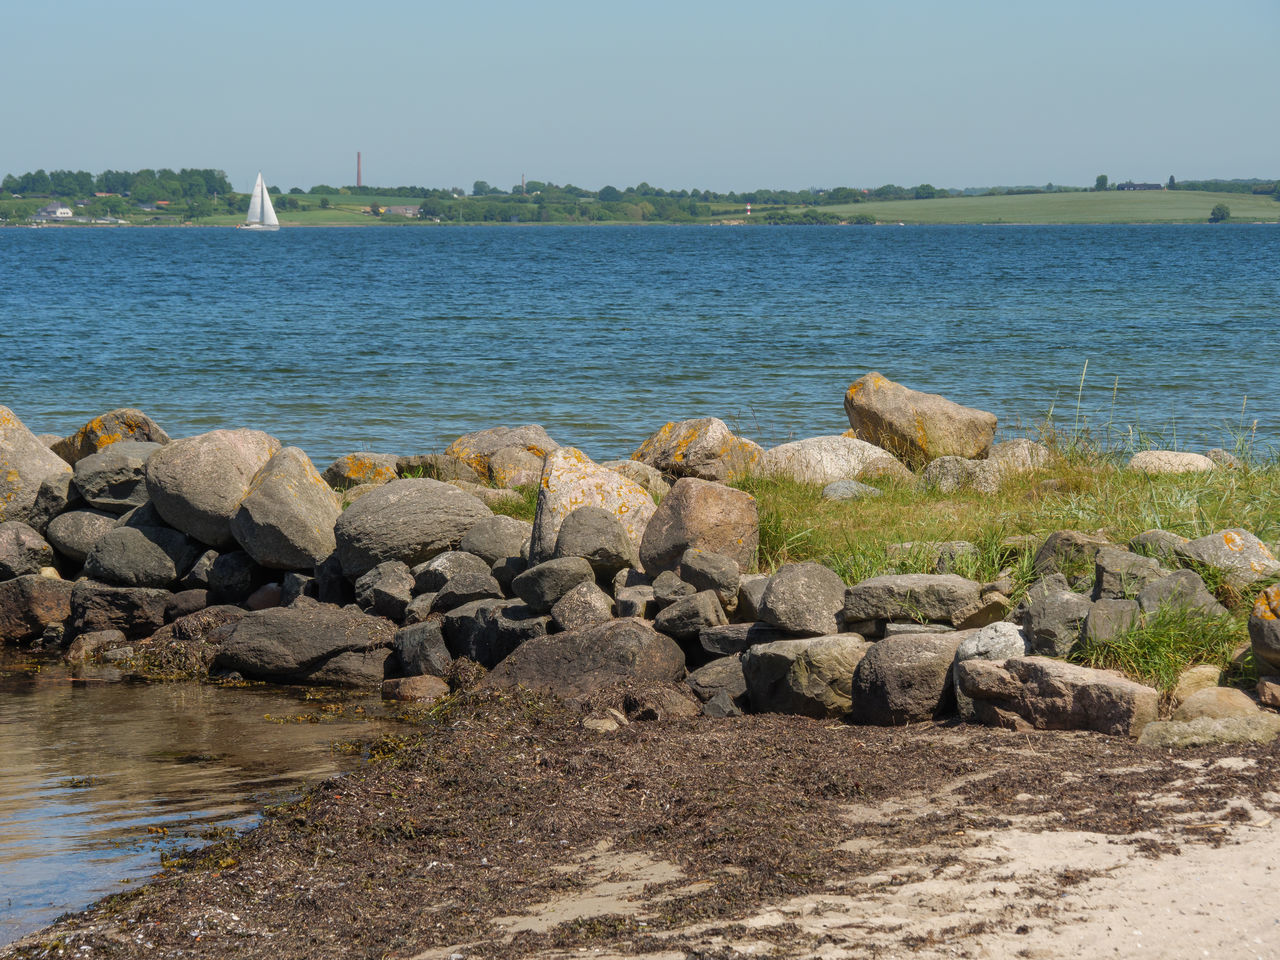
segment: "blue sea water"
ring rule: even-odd
[[[597,457],[626,455],[666,420],[715,415],[764,444],[848,429],[841,401],[849,383],[869,371],[997,413],[1003,428],[1030,428],[1052,410],[1059,422],[1123,441],[1132,427],[1189,450],[1231,442],[1230,431],[1255,425],[1259,443],[1280,440],[1280,229],[1269,225],[1185,226],[696,227],[630,227],[295,229],[260,235],[221,229],[0,229],[0,397],[33,431],[65,434],[114,406],[142,407],[175,436],[235,425],[260,428],[306,450],[319,465],[353,450],[429,453],[470,429],[535,422]]]

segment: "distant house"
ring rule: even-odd
[[[1115,185],[1117,190],[1162,190],[1166,189],[1166,185],[1161,183],[1136,183],[1132,181],[1129,181]]]
[[[45,205],[36,212],[35,218],[40,219],[69,219],[73,217],[73,211],[64,204],[56,202]]]
[[[383,210],[384,214],[397,215],[407,217],[418,217],[419,206],[395,205],[386,207]]]

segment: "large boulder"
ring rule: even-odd
[[[925,488],[941,493],[949,493],[970,490],[982,493],[998,493],[1004,474],[1000,463],[987,459],[970,459],[954,456],[942,456],[931,461],[921,474],[920,481]]]
[[[554,554],[561,527],[568,515],[584,506],[600,507],[612,514],[623,526],[630,541],[638,547],[656,508],[651,497],[641,486],[621,475],[597,465],[577,448],[564,447],[550,452],[544,461],[529,548],[529,562],[536,564],[551,558]]]
[[[339,498],[322,478],[304,452],[296,447],[286,447],[277,452],[254,476],[231,522],[231,531],[237,543],[261,566],[273,569],[311,569],[331,554],[336,546],[334,525],[342,513]]]
[[[478,556],[491,565],[505,558],[519,557],[527,547],[531,537],[533,528],[531,523],[503,515],[494,515],[478,522],[470,529],[459,544],[459,549]]]
[[[579,557],[587,559],[599,580],[607,583],[621,570],[635,566],[638,561],[638,545],[629,535],[625,525],[612,511],[593,505],[585,505],[570,512],[563,520],[556,541],[552,557]]]
[[[849,717],[853,722],[881,726],[897,725],[937,718],[953,712],[952,669],[958,647],[968,634],[954,631],[943,633],[915,633],[890,637],[873,644],[858,664],[852,679],[852,702]]]
[[[162,444],[133,441],[123,441],[111,445],[98,452],[80,459],[74,466],[74,483],[85,501],[93,508],[121,515],[147,502],[144,465],[151,455],[162,448]]]
[[[845,623],[873,620],[900,620],[922,622],[940,622],[960,627],[985,625],[974,622],[989,606],[983,602],[980,584],[954,574],[887,574],[868,579],[849,588],[844,605]]]
[[[1116,736],[1137,736],[1158,714],[1159,696],[1156,690],[1127,679],[1118,673],[1088,668],[1052,659],[1036,656],[999,661],[969,660],[956,665],[957,687],[973,701],[974,717],[983,724],[1021,729],[1085,729]]]
[[[997,422],[993,414],[952,402],[939,395],[919,392],[889,380],[877,372],[872,372],[855,381],[848,389],[844,402],[850,425],[857,436],[896,455],[909,463],[924,463],[942,456],[955,456],[971,459],[983,457],[991,446]]]
[[[992,445],[987,453],[987,459],[998,464],[1003,475],[1023,474],[1048,465],[1052,458],[1051,452],[1046,446],[1025,438],[1017,438]]]
[[[45,479],[60,474],[70,475],[71,469],[66,462],[47,448],[17,417],[9,408],[0,405],[0,521],[26,521],[42,484]]]
[[[246,677],[271,681],[352,687],[378,686],[384,680],[397,628],[385,619],[309,601],[300,601],[289,607],[258,611],[244,616],[222,643],[211,667],[216,671],[236,671]]]
[[[119,524],[101,537],[89,552],[85,561],[85,574],[93,579],[120,586],[171,589],[202,554],[203,546],[182,532],[161,524],[150,510],[144,508],[134,512],[139,515],[137,521]]]
[[[855,633],[820,637],[784,640],[753,646],[743,654],[741,664],[751,707],[754,711],[797,714],[822,718],[844,716],[850,711],[852,682],[857,666],[872,646]]]
[[[479,475],[486,478],[491,475],[490,462],[494,454],[512,448],[520,448],[541,459],[560,447],[540,425],[533,424],[514,428],[500,427],[491,428],[466,434],[454,441],[445,451],[445,455],[465,462]]]
[[[520,645],[485,678],[481,686],[493,688],[520,687],[568,698],[584,696],[619,683],[647,684],[679,681],[685,674],[685,656],[675,641],[637,619],[620,619],[573,631],[533,638]]]
[[[134,408],[117,408],[94,418],[70,436],[53,444],[52,451],[70,465],[74,465],[84,458],[99,452],[111,445],[127,441],[167,444],[171,438],[148,415]]]
[[[16,521],[0,522],[0,582],[22,576],[39,574],[42,568],[52,566],[54,561],[53,547],[27,524]]]
[[[668,423],[644,441],[631,458],[669,475],[715,481],[727,481],[748,474],[761,458],[763,452],[759,445],[747,439],[735,436],[721,419],[710,417]]]
[[[157,588],[116,586],[88,579],[80,579],[73,586],[70,599],[71,631],[73,635],[109,630],[119,630],[130,639],[138,639],[150,636],[164,625],[166,611],[173,595],[167,590]]]
[[[119,518],[106,512],[87,509],[79,509],[60,514],[50,521],[46,530],[46,538],[59,554],[77,564],[83,564],[96,543],[114,528]]]
[[[335,525],[337,552],[345,575],[353,580],[385,560],[399,560],[412,567],[455,546],[476,523],[492,515],[491,511],[480,501],[452,485],[424,478],[392,481],[367,494],[344,511]]]
[[[738,563],[740,569],[749,570],[755,567],[759,538],[759,518],[756,500],[751,495],[724,485],[694,478],[679,479],[651,517],[640,546],[640,560],[649,575],[675,568],[686,550],[693,548],[724,555]]]
[[[782,444],[765,451],[754,468],[756,472],[766,476],[783,477],[802,483],[826,485],[842,480],[857,478],[868,465],[891,456],[885,450],[866,441],[843,435],[834,435],[809,438]]]
[[[1271,674],[1280,673],[1280,583],[1269,587],[1261,592],[1254,604],[1248,622],[1248,631],[1255,661],[1263,674]]]
[[[146,490],[161,516],[169,525],[212,547],[227,547],[234,543],[231,522],[255,475],[280,448],[280,442],[262,431],[238,429],[214,431],[174,441],[150,456],[146,465]]]
[[[815,561],[783,565],[770,579],[765,589],[759,611],[761,620],[793,635],[806,636],[822,636],[836,633],[840,630],[845,602],[846,586],[838,574]]]
[[[39,639],[47,626],[65,624],[71,617],[70,603],[73,587],[70,582],[34,574],[0,582],[0,643],[27,643]]]
[[[465,657],[487,668],[495,667],[521,645],[531,640],[547,635],[550,617],[535,614],[528,606],[517,602],[490,598],[468,603],[445,614],[442,623],[443,636],[449,652],[456,657]]]
[[[1248,590],[1255,583],[1280,576],[1280,564],[1267,546],[1249,531],[1234,527],[1183,543],[1175,547],[1175,553],[1183,562],[1220,571],[1227,586],[1238,591]]]

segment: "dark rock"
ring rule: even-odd
[[[537,614],[544,614],[550,611],[555,602],[580,583],[594,581],[594,573],[588,561],[579,557],[566,557],[550,560],[530,568],[512,580],[512,590]]]
[[[868,579],[849,588],[844,605],[844,618],[846,622],[870,620],[898,620],[922,622],[943,622],[959,627],[985,625],[972,622],[982,617],[988,606],[981,597],[981,584],[952,574],[891,574]]]
[[[1177,559],[1177,548],[1188,542],[1187,538],[1163,529],[1152,529],[1139,534],[1130,540],[1128,544],[1131,550],[1142,555],[1156,559],[1171,562]]]
[[[1023,622],[1033,653],[1058,658],[1066,657],[1082,635],[1084,623],[1093,605],[1088,598],[1071,590],[1063,574],[1055,574],[1036,582],[1028,591]]]
[[[121,630],[130,640],[148,637],[165,625],[165,614],[171,595],[167,590],[154,588],[115,586],[88,579],[75,581],[70,596],[71,632],[76,635],[103,630]]]
[[[562,631],[569,631],[604,622],[613,618],[614,603],[612,598],[594,583],[584,582],[577,585],[558,600],[552,607],[550,613],[553,623]]]
[[[651,621],[658,611],[655,593],[651,586],[634,586],[619,589],[616,594],[615,603],[617,616],[621,618],[634,617]]]
[[[445,643],[440,623],[435,620],[406,626],[398,630],[394,637],[393,646],[399,658],[405,676],[413,676],[425,674],[441,677],[447,676],[453,659]]]
[[[0,522],[0,581],[8,580],[27,575],[38,575],[42,568],[54,565],[54,549],[33,528],[20,521]]]
[[[1158,561],[1118,547],[1108,546],[1099,549],[1095,556],[1095,575],[1093,600],[1112,599],[1132,599],[1149,583],[1168,575],[1169,571],[1162,569]]]
[[[306,596],[312,599],[318,599],[318,583],[315,577],[295,571],[291,571],[286,573],[282,579],[281,585],[282,589],[281,604],[287,606],[300,597]]]
[[[407,626],[423,622],[430,617],[436,594],[431,592],[414,596],[405,607],[403,624]]]
[[[81,509],[66,512],[51,520],[46,531],[46,538],[58,553],[76,564],[83,564],[88,554],[96,543],[116,525],[117,516],[101,511]]]
[[[86,502],[93,508],[120,515],[139,506],[148,501],[145,479],[145,463],[151,455],[163,447],[159,443],[124,441],[115,443],[79,460],[74,467],[74,482]]]
[[[759,536],[759,521],[756,500],[747,493],[713,482],[686,477],[677,481],[657,509],[646,527],[640,550],[640,558],[644,569],[652,575],[675,568],[686,550],[693,548],[723,555],[737,562],[741,570],[755,567]]]
[[[467,603],[484,599],[503,599],[503,594],[499,582],[488,573],[462,572],[455,575],[439,588],[431,608],[433,612],[446,612]]]
[[[348,579],[343,572],[340,560],[336,552],[314,568],[316,583],[316,598],[319,602],[342,606],[354,603],[354,590],[352,581]]]
[[[269,579],[269,574],[262,568],[244,551],[234,550],[219,555],[211,566],[208,574],[209,590],[212,598],[218,603],[238,603],[243,601],[259,587]]]
[[[209,606],[209,595],[207,590],[195,589],[189,589],[172,594],[165,606],[164,619],[166,623],[171,623],[181,618],[204,609]]]
[[[681,579],[699,591],[712,590],[727,614],[731,615],[736,611],[741,577],[740,567],[736,561],[729,557],[692,547],[683,554],[677,571]]]
[[[413,592],[417,594],[438,592],[451,580],[463,574],[470,574],[481,577],[491,577],[491,565],[480,556],[460,551],[447,551],[413,568],[414,585]]]
[[[1060,573],[1071,579],[1081,575],[1092,573],[1098,551],[1103,547],[1112,546],[1107,540],[1073,530],[1062,530],[1051,533],[1037,552],[1033,561],[1033,569],[1037,575],[1043,577],[1055,573]]]
[[[770,578],[764,574],[747,574],[740,577],[738,600],[734,618],[743,622],[755,622],[761,620],[760,611],[763,600],[763,594],[766,589]]]
[[[46,477],[40,484],[35,500],[28,513],[27,521],[30,526],[44,536],[49,523],[57,516],[70,510],[83,506],[84,502],[79,490],[75,487],[72,474],[68,472],[59,472]]]
[[[656,605],[659,611],[679,600],[693,595],[697,592],[696,588],[680,579],[674,571],[663,571],[653,580],[652,587]]]
[[[38,575],[24,575],[0,583],[0,643],[7,642],[29,644],[42,636],[46,627],[55,624],[64,624],[71,616],[70,602],[73,588],[71,583]]]
[[[823,718],[844,716],[850,709],[851,682],[858,664],[871,645],[855,634],[786,640],[754,646],[742,655],[742,665],[752,711],[787,713]]]
[[[855,723],[888,726],[939,718],[954,712],[955,702],[952,687],[952,668],[958,647],[965,637],[959,631],[950,633],[909,635],[884,639],[872,645],[858,664],[852,679],[852,704],[849,717]]]
[[[704,702],[711,700],[718,694],[726,693],[738,709],[746,705],[747,686],[740,655],[733,655],[715,659],[689,674],[685,681],[698,699]]]
[[[516,577],[529,568],[526,560],[519,556],[512,556],[497,559],[493,564],[491,570],[493,577],[497,580],[505,595],[512,595],[512,583]]]
[[[1094,602],[1084,622],[1083,635],[1091,641],[1107,641],[1133,628],[1140,622],[1141,612],[1138,601],[1130,599],[1104,599]]]
[[[703,704],[703,715],[715,719],[727,719],[742,716],[743,712],[741,705],[726,691],[720,691]]]
[[[770,579],[763,595],[760,612],[761,619],[793,635],[808,636],[822,636],[837,633],[841,626],[846,594],[846,586],[838,574],[823,565],[813,562],[785,564]]]
[[[581,557],[587,560],[600,581],[607,582],[620,570],[634,566],[638,561],[638,551],[623,524],[612,511],[599,506],[587,505],[572,511],[562,520],[552,557]]]
[[[550,618],[535,614],[530,608],[522,604],[494,599],[485,599],[466,604],[445,614],[442,623],[442,633],[449,652],[456,658],[465,658],[492,669],[524,643],[546,635]]]
[[[398,623],[403,621],[405,609],[412,595],[414,580],[407,565],[402,562],[393,560],[381,563],[358,578],[354,583],[356,602],[365,612],[375,616],[384,617]]]
[[[179,581],[178,586],[180,590],[196,589],[209,590],[209,575],[219,555],[217,551],[210,549],[204,551],[188,569]]]
[[[195,540],[168,526],[145,526],[119,525],[104,534],[94,545],[85,559],[85,572],[90,578],[123,586],[171,589],[199,557],[203,548]]]
[[[491,566],[503,558],[520,557],[527,548],[532,531],[532,524],[509,516],[496,515],[482,519],[470,528],[459,544],[459,550],[478,556]]]
[[[741,653],[758,644],[770,643],[793,638],[790,634],[764,622],[739,623],[708,627],[699,633],[699,643],[708,654],[721,657]]]
[[[653,623],[655,629],[677,640],[686,642],[697,639],[702,630],[727,624],[727,618],[714,592],[706,590],[677,600],[658,613]]]
[[[1153,613],[1162,608],[1181,610],[1209,617],[1224,616],[1227,611],[1207,589],[1201,577],[1191,570],[1180,570],[1146,585],[1138,594],[1138,603],[1144,613]]]

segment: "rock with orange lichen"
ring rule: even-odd
[[[399,459],[396,455],[364,452],[358,452],[339,457],[323,472],[323,480],[333,489],[343,491],[359,485],[385,483],[396,479]]]
[[[992,443],[998,418],[991,413],[961,405],[936,394],[919,392],[892,381],[873,371],[855,381],[846,392],[844,404],[851,428],[858,438],[883,448],[911,464],[926,463],[944,455],[975,459],[985,456]]]
[[[232,534],[243,549],[261,566],[276,569],[312,569],[335,550],[334,525],[342,512],[338,496],[322,478],[303,451],[295,447],[286,447],[275,454],[255,475],[231,523]]]
[[[568,515],[581,506],[596,506],[605,509],[621,523],[629,539],[638,548],[647,525],[656,508],[650,496],[640,485],[618,473],[599,466],[576,448],[562,447],[547,456],[543,466],[530,545],[530,562],[535,565],[553,557],[561,526]]]
[[[164,430],[142,411],[132,408],[119,408],[95,417],[73,434],[54,443],[52,447],[53,452],[71,465],[88,456],[99,452],[106,447],[121,441],[133,441],[166,444],[170,442],[170,438]]]
[[[1221,572],[1226,585],[1238,591],[1245,590],[1257,582],[1280,576],[1280,564],[1267,546],[1249,531],[1234,527],[1176,545],[1173,552],[1179,559],[1190,564],[1210,568]]]
[[[503,489],[512,489],[522,486],[531,486],[538,483],[541,475],[544,456],[533,453],[524,446],[508,446],[495,451],[488,457],[487,470],[488,481],[495,487]]]
[[[497,427],[462,435],[445,450],[445,456],[455,457],[467,463],[482,477],[491,479],[490,459],[500,451],[515,447],[522,449],[540,460],[559,448],[559,444],[554,441],[540,425],[533,424],[513,428]]]
[[[764,452],[756,442],[734,435],[721,419],[710,417],[668,423],[648,438],[632,455],[631,459],[648,465],[667,475],[725,482],[747,474],[756,467]]]
[[[26,521],[34,504],[42,483],[45,479],[62,474],[70,475],[71,469],[65,461],[46,448],[8,407],[0,406],[0,521]]]
[[[1280,583],[1269,587],[1261,592],[1254,605],[1248,623],[1248,629],[1254,657],[1263,673],[1280,673]]]

